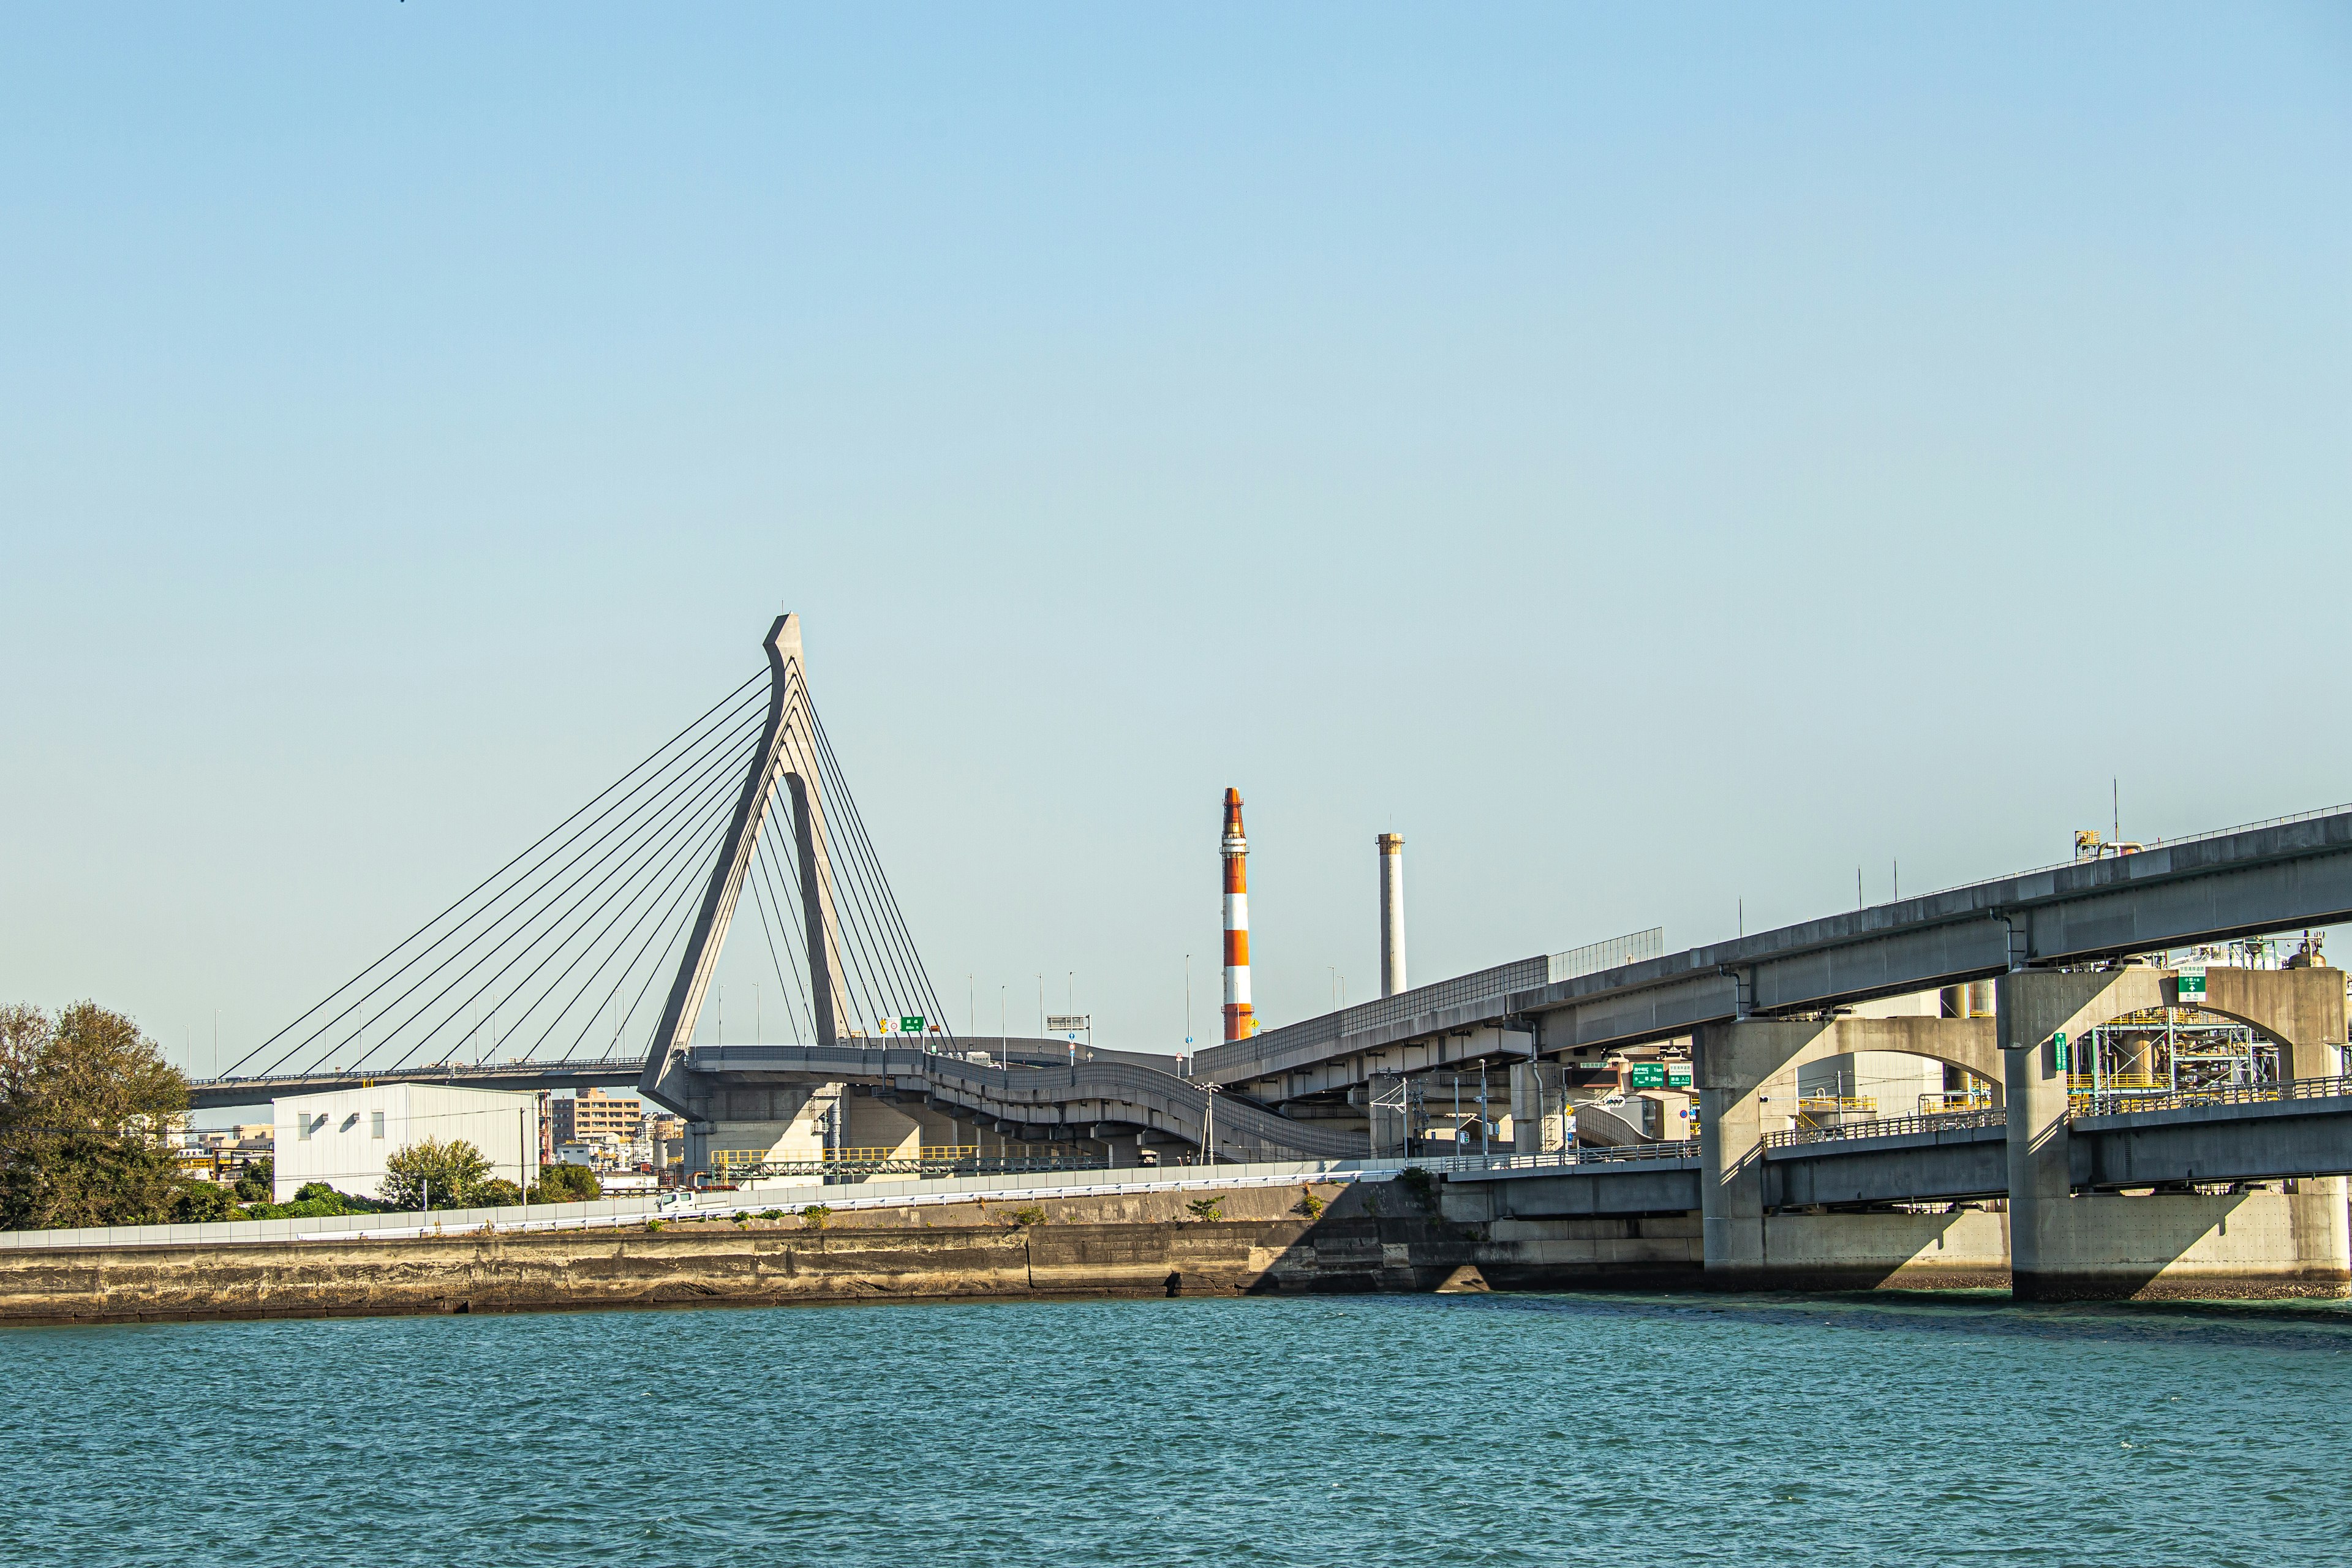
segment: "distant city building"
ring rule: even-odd
[[[575,1098],[556,1098],[551,1101],[553,1140],[556,1144],[590,1143],[607,1137],[625,1142],[635,1140],[644,1106],[637,1099],[608,1096],[603,1089],[592,1087],[580,1090]]]
[[[536,1097],[429,1084],[389,1084],[273,1100],[275,1201],[283,1203],[306,1183],[323,1182],[352,1196],[378,1197],[391,1154],[428,1140],[469,1142],[487,1159],[492,1175],[528,1187],[537,1172],[536,1139],[528,1131],[536,1109]]]

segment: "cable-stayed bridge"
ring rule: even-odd
[[[214,1079],[194,1086],[200,1107],[362,1082],[424,1081],[521,1089],[628,1083],[688,1121],[688,1163],[704,1170],[714,1154],[797,1163],[842,1148],[978,1147],[1011,1158],[1075,1154],[1130,1161],[1154,1142],[1234,1157],[1328,1157],[1401,1151],[1402,1118],[1382,1113],[1402,1080],[1486,1065],[1526,1069],[1748,1021],[1821,1018],[1857,1002],[2038,970],[2075,970],[2170,948],[2352,918],[2352,812],[2341,809],[2151,847],[2139,854],[2021,874],[1670,954],[1653,932],[1456,977],[1200,1052],[1194,1079],[1177,1076],[1174,1060],[1037,1041],[956,1038],[810,693],[797,618],[784,615],[764,639],[767,665],[532,844]],[[793,1045],[696,1036],[719,956],[731,935],[764,963]],[[1563,1108],[1530,1077],[1513,1120],[1541,1142]]]
[[[1359,1153],[1362,1137],[1290,1121],[1247,1102],[1212,1109],[1210,1089],[1176,1075],[1173,1061],[1035,1040],[956,1039],[809,690],[798,617],[782,616],[763,642],[768,664],[545,834],[215,1078],[192,1086],[194,1104],[212,1108],[359,1084],[423,1082],[520,1090],[629,1084],[688,1121],[688,1164],[705,1169],[712,1153],[800,1160],[844,1148],[995,1145],[1005,1157],[1061,1156],[1080,1142],[1096,1156],[1131,1161],[1155,1141],[1193,1149],[1213,1141],[1225,1156]],[[731,935],[764,962],[793,1046],[695,1044],[718,961]]]

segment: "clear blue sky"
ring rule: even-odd
[[[1802,918],[1888,894],[2060,859],[2119,781],[2127,835],[2176,835],[2352,797],[2338,664],[2352,457],[2352,16],[2343,6],[466,7],[420,4],[16,9],[0,35],[0,997],[122,1005],[167,1041],[266,1035],[751,671],[775,608],[804,614],[814,687],[940,992],[1033,1018],[1036,973],[1100,1018],[1104,1043],[1171,1047],[1193,953],[1196,1034],[1214,1032],[1219,794],[1247,796],[1261,1015],[1279,1024],[1374,981],[1374,833],[1404,833],[1416,980],[1662,923],[1675,946]]]

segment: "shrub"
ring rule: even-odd
[[[1302,1187],[1302,1197],[1295,1206],[1296,1211],[1311,1220],[1319,1217],[1327,1206],[1326,1201],[1307,1187]]]
[[[234,1193],[239,1203],[271,1203],[274,1194],[274,1158],[266,1156],[249,1163],[240,1174],[235,1184]]]
[[[1014,1227],[1024,1228],[1045,1224],[1046,1216],[1042,1207],[1037,1205],[1028,1205],[1014,1210],[1011,1216],[1011,1223]]]
[[[548,1204],[593,1200],[601,1197],[601,1183],[593,1171],[584,1166],[559,1163],[543,1167],[531,1189],[531,1202]]]
[[[467,1198],[467,1206],[483,1208],[514,1206],[523,1203],[523,1192],[516,1183],[500,1178],[482,1182]]]
[[[175,1195],[172,1205],[171,1217],[173,1223],[201,1223],[236,1219],[240,1214],[231,1189],[208,1182],[194,1182],[183,1186]]]
[[[1433,1178],[1426,1169],[1419,1166],[1408,1166],[1398,1173],[1397,1182],[1425,1205],[1433,1200],[1435,1185]]]
[[[807,1228],[822,1231],[826,1227],[834,1211],[827,1205],[811,1205],[799,1209],[799,1216]]]
[[[667,1222],[660,1217],[649,1217],[646,1220],[644,1228],[649,1233],[657,1233],[663,1229]]]
[[[776,1221],[785,1217],[784,1211],[779,1208],[771,1208],[760,1212],[759,1217],[764,1220]]]
[[[738,1212],[731,1215],[731,1222],[739,1228],[748,1228],[751,1217],[749,1214],[742,1212]]]
[[[1187,1207],[1196,1220],[1205,1222],[1218,1221],[1222,1219],[1222,1196],[1212,1196],[1188,1201]]]

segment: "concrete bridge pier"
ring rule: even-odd
[[[720,1085],[692,1095],[687,1102],[685,1167],[688,1172],[711,1170],[713,1151],[756,1150],[774,1159],[816,1159],[843,1098],[840,1086],[785,1085],[742,1087]],[[682,1086],[691,1087],[691,1078],[681,1074]]]
[[[1837,1054],[1823,1047],[1833,1023],[1753,1020],[1703,1026],[1694,1037],[1695,1072],[1701,1107],[1699,1186],[1705,1271],[1708,1283],[1727,1288],[1762,1282],[1769,1265],[1766,1234],[1766,1197],[1763,1151],[1766,1134],[1785,1128],[1794,1109],[1795,1069],[1801,1058]],[[1773,1110],[1762,1090],[1783,1080],[1790,1103]]]
[[[2342,1177],[2310,1177],[2278,1183],[2276,1189],[2216,1194],[2075,1192],[2091,1175],[2075,1158],[2069,1130],[2069,1068],[2089,1029],[2124,1014],[2178,1002],[2176,975],[2136,965],[2090,972],[2028,971],[2004,975],[1997,984],[1997,1011],[2009,1104],[2010,1247],[2013,1293],[2021,1300],[2117,1299],[2166,1296],[2343,1294],[2352,1280],[2352,1234]],[[2338,971],[2229,971],[2209,970],[2207,1007],[2249,1023],[2279,1046],[2283,1077],[2324,1075],[2344,1020],[2343,977]]]
[[[1958,1067],[1998,1085],[2000,1066],[1991,1020],[1920,1016],[1874,1018],[1843,1017],[1808,1020],[1755,1020],[1705,1026],[1694,1036],[1695,1071],[1701,1104],[1699,1187],[1706,1280],[1725,1288],[1817,1283],[1838,1272],[1867,1273],[1875,1264],[1844,1269],[1839,1257],[1873,1258],[1886,1245],[1872,1237],[1905,1217],[1874,1215],[1814,1216],[1801,1226],[1768,1212],[1764,1148],[1768,1135],[1788,1130],[1796,1120],[1799,1068],[1827,1058],[1862,1052],[1896,1052]],[[1776,1226],[1788,1237],[1777,1257],[1772,1244]]]
[[[1524,1154],[1552,1152],[1568,1147],[1574,1118],[1568,1101],[1565,1066],[1555,1062],[1514,1063],[1510,1069],[1511,1114],[1513,1119],[1514,1152]]]

